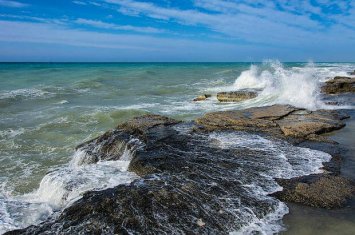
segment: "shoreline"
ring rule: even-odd
[[[159,174],[166,172],[168,178],[177,174],[185,174],[190,177],[189,174],[194,174],[195,170],[191,172],[188,169],[191,160],[185,159],[185,155],[175,155],[184,162],[177,162],[169,158],[149,157],[159,153],[154,150],[159,141],[163,141],[164,145],[158,148],[165,148],[165,145],[177,147],[178,154],[180,148],[186,144],[184,134],[180,137],[170,126],[183,125],[187,125],[178,121],[157,115],[145,115],[147,116],[138,117],[118,126],[118,127],[95,139],[78,146],[78,148],[85,150],[88,154],[90,163],[94,164],[100,159],[105,160],[110,160],[119,159],[122,155],[122,147],[117,149],[116,145],[122,146],[122,142],[129,143],[129,139],[127,134],[133,135],[152,146],[145,150],[139,150],[134,156],[130,164],[129,169],[142,177],[143,182],[138,184],[141,180],[135,181],[131,184],[126,186],[122,185],[115,186],[114,188],[96,192],[90,191],[84,194],[84,198],[80,199],[64,210],[57,222],[46,221],[36,226],[31,226],[22,230],[16,230],[5,234],[15,234],[24,232],[30,234],[42,231],[50,231],[54,232],[51,227],[55,225],[59,229],[58,227],[61,223],[68,224],[72,224],[73,228],[69,231],[82,231],[82,224],[88,221],[82,221],[82,217],[95,221],[90,222],[96,224],[93,228],[91,225],[89,231],[94,232],[102,231],[102,226],[108,226],[116,231],[134,231],[138,232],[141,230],[129,230],[132,229],[138,229],[144,225],[137,221],[133,224],[138,223],[129,229],[119,226],[121,219],[128,217],[135,221],[135,216],[130,215],[131,212],[127,211],[120,215],[125,217],[114,217],[113,220],[119,220],[110,225],[105,225],[106,216],[112,216],[111,211],[109,215],[104,212],[114,210],[117,206],[123,210],[123,204],[111,201],[114,200],[128,200],[131,204],[136,200],[158,200],[159,203],[163,203],[161,196],[159,191],[155,195],[155,184],[159,184],[159,180],[149,181],[143,180],[153,174]],[[221,123],[217,122],[213,125],[214,116],[207,116],[215,114],[207,114],[203,117],[197,120],[197,124],[207,127],[207,132],[218,130],[244,131],[248,132],[261,134],[266,131],[266,135],[270,135],[279,139],[281,135],[279,127],[274,125],[275,120],[281,125],[283,132],[290,136],[286,138],[287,142],[292,142],[297,146],[301,143],[317,143],[334,144],[331,142],[328,143],[324,142],[325,138],[311,133],[324,132],[340,129],[345,126],[340,122],[345,116],[333,111],[317,111],[311,112],[303,109],[299,109],[288,106],[280,106],[274,106],[254,108],[248,110],[232,111],[217,112],[216,114],[221,115]],[[216,221],[210,220],[215,217],[209,217],[204,216],[191,224],[184,226],[195,226],[190,231],[205,233],[209,231],[221,231],[220,229],[226,229],[226,227],[220,227]],[[300,130],[306,131],[306,136],[297,129],[292,128],[294,121],[300,117],[312,120],[317,117],[319,122],[324,124],[319,125],[317,124],[312,124],[315,129],[309,133],[307,123],[305,127],[299,126]],[[152,199],[146,191],[140,192],[139,197],[127,198],[126,194],[133,196],[137,189],[138,193],[141,189],[138,185],[143,183],[149,185],[146,189],[153,190]],[[189,183],[182,181],[180,186],[178,182],[184,178],[166,181],[168,185],[172,184],[175,187],[186,187]],[[238,187],[230,193],[242,190],[236,185],[232,186],[231,178],[227,182],[223,183],[224,179],[220,178],[218,185],[222,185],[226,183],[231,185],[226,188],[218,189],[230,191],[229,187]],[[147,214],[144,208],[146,204],[135,205],[135,210],[137,210],[148,218],[153,219]],[[189,189],[197,196],[202,192],[206,195],[205,189],[196,186]],[[164,195],[167,194],[168,198],[175,197],[181,197],[180,193],[176,194],[172,192],[164,190]],[[187,222],[186,218],[183,220],[178,220],[172,223],[178,227]],[[173,207],[176,202],[167,201],[166,207]],[[180,213],[192,213],[188,207],[184,208]],[[207,147],[202,145],[201,151],[209,151],[213,153],[214,149],[204,149]],[[229,226],[233,226],[235,219],[229,220]],[[159,210],[159,213],[172,213],[167,210]],[[193,128],[194,132],[202,134],[206,131],[201,132],[197,129]],[[198,139],[194,139],[196,146],[201,144]],[[202,170],[197,177],[205,177]],[[229,120],[222,116],[227,114],[227,117],[233,119]],[[66,233],[67,229],[61,228],[65,230],[56,230]],[[227,177],[227,171],[223,173],[223,177]],[[208,192],[211,196],[218,192]],[[251,156],[255,156],[256,152],[251,152]],[[107,206],[104,202],[106,200],[110,202]],[[197,202],[203,201],[204,195]],[[250,129],[253,122],[256,126]],[[186,151],[187,145],[181,149]],[[176,216],[176,212],[168,216]],[[300,143],[298,138],[304,139]],[[102,211],[98,215],[96,210]],[[207,214],[214,214],[213,210]],[[97,206],[106,208],[102,210]],[[169,155],[174,153],[164,152]],[[225,170],[229,169],[232,166],[228,166]],[[329,124],[333,125],[332,127],[326,126]],[[168,137],[173,139],[171,140],[165,139]],[[204,172],[208,174],[212,174],[212,172]],[[198,153],[193,150],[192,154]],[[209,167],[208,164],[202,168]],[[239,159],[243,155],[238,155]],[[171,208],[173,211],[178,209]],[[237,117],[236,121],[232,120]],[[292,136],[297,137],[295,140]],[[228,126],[227,130],[224,126]],[[123,146],[131,146],[124,144]],[[226,159],[230,158],[226,155]],[[216,175],[214,177],[222,177]],[[191,203],[188,199],[187,203]],[[233,115],[229,116],[231,112]],[[237,162],[232,164],[239,164]],[[248,115],[243,117],[242,115]],[[170,197],[170,193],[173,193]],[[88,204],[95,203],[92,205]]]
[[[164,145],[160,147],[166,148],[165,144],[169,147],[172,143],[175,147],[173,149],[178,150],[177,153],[164,150],[169,157],[180,157],[189,169],[189,164],[191,164],[188,159],[184,159],[184,155],[181,155],[186,150],[179,145],[183,145],[189,142],[188,141],[196,141],[191,143],[197,143],[197,147],[200,148],[200,151],[195,153],[191,152],[188,157],[193,157],[195,155],[202,158],[198,160],[202,162],[197,162],[205,164],[201,169],[202,176],[204,173],[209,173],[211,168],[211,172],[213,172],[214,168],[218,169],[221,165],[227,169],[219,169],[223,173],[226,170],[228,172],[229,168],[239,166],[234,169],[243,169],[243,165],[238,165],[238,162],[232,162],[226,165],[224,162],[218,163],[221,159],[215,159],[208,156],[209,161],[214,162],[217,161],[215,165],[208,165],[205,161],[205,157],[199,156],[201,152],[207,152],[218,155],[218,152],[225,148],[227,149],[232,146],[232,150],[223,150],[224,152],[228,152],[225,157],[230,161],[228,154],[233,150],[234,151],[236,150],[236,157],[243,157],[243,153],[253,158],[259,155],[265,155],[265,163],[274,164],[276,168],[274,169],[279,172],[281,175],[287,173],[287,171],[289,166],[284,164],[282,167],[278,165],[279,163],[272,158],[272,154],[270,155],[270,152],[272,149],[270,146],[264,145],[269,140],[273,141],[270,144],[273,145],[274,143],[281,148],[285,148],[283,144],[280,144],[280,138],[282,141],[286,141],[294,146],[304,147],[321,150],[325,155],[323,155],[321,153],[313,152],[313,154],[316,154],[316,161],[305,162],[301,164],[304,175],[315,174],[318,172],[319,160],[328,161],[329,157],[326,153],[330,153],[333,157],[331,161],[324,164],[326,173],[315,175],[309,177],[302,177],[302,180],[297,179],[294,181],[296,184],[302,183],[301,186],[313,187],[312,182],[321,179],[328,174],[331,176],[338,176],[341,171],[341,176],[347,176],[343,174],[344,169],[344,161],[342,167],[340,168],[338,155],[340,153],[332,154],[332,152],[322,148],[327,148],[321,145],[328,145],[329,149],[332,149],[334,142],[331,140],[334,134],[347,130],[347,127],[344,128],[343,119],[346,118],[346,115],[340,114],[343,111],[339,110],[339,111],[324,110],[310,111],[304,108],[297,108],[285,104],[282,109],[282,105],[274,105],[274,110],[267,111],[265,116],[265,109],[271,106],[256,106],[257,108],[241,108],[237,105],[234,110],[232,108],[225,109],[221,108],[215,110],[213,108],[211,110],[205,110],[206,111],[204,116],[198,116],[194,114],[167,115],[181,120],[180,116],[190,115],[191,119],[197,118],[198,121],[198,125],[192,121],[188,124],[187,120],[183,122],[179,122],[181,124],[171,123],[166,126],[174,126],[174,128],[166,127],[164,122],[156,126],[148,126],[147,129],[135,131],[131,132],[135,127],[132,126],[127,129],[125,129],[126,133],[141,139],[145,144],[152,143],[154,148],[156,140],[155,137],[161,135],[165,132],[169,135],[172,134],[173,137],[176,138],[175,143],[168,142],[168,140],[163,140]],[[257,173],[258,174],[261,173],[261,176],[243,182],[241,190],[237,184],[234,185],[235,191],[237,192],[246,188],[250,188],[250,190],[257,190],[259,186],[273,185],[271,189],[270,188],[263,189],[263,192],[254,192],[254,195],[259,195],[255,203],[261,203],[260,205],[261,211],[252,211],[257,216],[251,227],[256,225],[257,226],[265,222],[263,226],[267,226],[271,224],[271,227],[275,225],[279,226],[280,224],[271,223],[264,220],[262,221],[266,212],[267,215],[275,215],[275,216],[267,216],[268,218],[271,218],[273,223],[276,220],[282,217],[290,207],[290,214],[285,216],[288,222],[294,220],[295,222],[290,222],[291,224],[297,224],[297,219],[301,216],[297,216],[303,214],[313,214],[310,216],[309,220],[313,219],[313,217],[319,216],[324,216],[325,214],[332,214],[332,213],[328,213],[324,209],[313,209],[309,207],[300,206],[299,204],[288,203],[288,208],[280,212],[279,209],[285,208],[285,202],[281,202],[282,208],[279,206],[275,208],[275,205],[272,201],[274,198],[270,199],[269,195],[281,186],[267,181],[267,179],[263,178],[265,168],[264,162],[259,163],[262,170],[260,173],[258,168],[255,168],[250,171],[246,170],[244,174],[252,173]],[[101,158],[105,153],[82,151],[76,152],[72,160],[69,165],[75,162],[75,167],[81,168],[81,164],[87,164],[93,166],[91,169],[94,169],[96,165],[101,165],[100,161],[101,159],[103,164],[107,164],[104,162],[120,160],[120,157],[124,155],[129,158],[132,157],[137,168],[134,169],[130,169],[134,175],[136,173],[142,177],[147,177],[162,173],[161,171],[168,170],[167,174],[173,175],[174,169],[168,167],[168,169],[160,168],[165,165],[176,165],[178,168],[181,163],[169,162],[169,160],[156,159],[159,162],[155,166],[152,159],[145,159],[143,162],[142,159],[138,159],[140,165],[137,166],[137,158],[128,152],[127,154],[121,151],[119,156],[114,156],[114,158]],[[46,188],[41,187],[44,180],[52,184],[57,182],[62,182],[60,175],[56,176],[58,172],[64,173],[65,171],[68,171],[63,182],[65,185],[58,187],[59,190],[63,189],[63,197],[60,195],[54,198],[58,204],[63,203],[66,205],[66,198],[69,198],[75,197],[76,194],[81,197],[81,195],[86,191],[84,195],[88,194],[94,196],[96,193],[103,193],[109,191],[108,188],[111,188],[106,186],[101,187],[100,184],[80,185],[82,180],[79,176],[72,173],[70,167],[65,167],[62,169],[55,170],[49,174],[46,174],[44,178],[42,178],[40,189],[39,187],[37,191],[42,192],[45,197],[47,192],[44,189],[51,189],[51,185],[49,184],[45,186]],[[344,101],[343,99],[337,99],[337,96],[327,96],[325,95],[324,104],[340,108]],[[207,232],[211,223],[209,219],[196,217],[196,223],[190,226],[199,226],[201,231],[206,231],[202,229],[206,229]],[[307,157],[312,157],[303,152],[296,153],[298,154],[299,158],[290,160],[292,164],[291,171],[294,166],[296,170],[299,166],[295,160],[307,160]],[[257,144],[262,144],[264,149],[259,154],[258,149],[248,149],[251,147],[248,144],[255,141]],[[234,137],[234,142],[242,141],[242,143],[247,143],[247,151],[243,149],[243,144],[237,148],[231,142]],[[126,116],[136,116],[137,114],[156,113],[162,114],[160,110],[153,109],[148,112],[137,112],[136,115],[130,114]],[[121,166],[124,171],[130,166],[130,159],[125,159],[125,162]],[[117,147],[122,150],[122,147],[128,147],[130,146],[128,139],[123,138],[123,141],[121,147]],[[194,106],[201,106],[201,107],[210,106],[214,102],[210,100],[206,102],[204,106],[202,102]],[[101,144],[106,145],[102,142],[94,143],[92,148],[101,149],[103,146]],[[223,135],[212,135],[214,140],[212,142],[210,134],[213,133],[214,130],[223,132]],[[109,118],[111,118],[110,121],[117,123],[117,116],[122,113],[115,113],[113,112],[114,116]],[[341,79],[337,79],[336,84],[350,81],[349,79],[343,77]],[[344,137],[336,142],[340,142],[340,146],[343,140],[351,139],[353,134],[350,132],[350,137]],[[80,145],[79,147],[87,147],[92,141],[97,140],[97,138]],[[204,181],[199,182],[200,185],[208,187],[209,184],[216,184],[214,182],[210,182],[207,184]],[[117,185],[122,183],[111,184],[113,190],[116,193],[123,189],[116,191]],[[106,138],[107,136],[112,137],[112,140],[116,141],[116,137],[114,134],[107,132]],[[330,207],[338,207],[343,202],[340,200]],[[273,174],[267,176],[273,179],[283,178]],[[94,136],[100,135],[107,127],[97,134],[92,134],[91,137],[86,139],[92,139]],[[186,140],[187,133],[194,136],[192,140]],[[286,154],[289,150],[296,151],[295,149],[292,150],[292,146],[286,145]],[[349,93],[346,94],[347,98],[345,100],[350,101],[353,96]],[[99,173],[107,173],[107,168],[100,168]],[[264,202],[266,205],[269,205],[269,209],[260,202],[265,199],[272,200]],[[243,199],[245,201],[251,200],[253,195],[249,195]],[[147,74],[156,76],[156,73],[154,71],[146,71]],[[237,136],[230,135],[229,132],[235,132],[241,135],[237,138]],[[134,184],[123,190],[134,190]],[[201,188],[200,191],[193,191],[194,194],[198,194],[207,188]],[[207,193],[208,195],[213,196],[216,188]],[[158,152],[149,152],[148,156],[153,156],[159,153]],[[266,182],[260,184],[254,185],[254,182],[257,183],[261,180],[266,180]],[[232,176],[230,181],[233,182],[233,178],[242,177],[243,175]],[[250,159],[246,158],[244,160],[247,165],[250,164]],[[222,191],[226,190],[228,193],[233,193],[229,191],[230,189],[222,187]],[[91,174],[93,177],[91,179],[95,180],[100,177],[95,176],[95,174]],[[213,231],[219,231],[222,232],[222,229],[227,229],[227,225],[219,230],[218,229]],[[133,177],[128,179],[127,185],[132,180],[136,179]],[[181,211],[181,213],[189,213],[189,209]],[[30,226],[30,230],[42,225]],[[217,186],[220,184],[223,185],[223,179],[217,183]],[[68,101],[65,104],[69,106],[73,100]],[[168,181],[170,185],[174,185],[175,181]],[[290,186],[291,194],[293,193],[292,190],[295,190],[292,185]],[[230,198],[240,198],[238,195],[231,196]],[[333,209],[334,213],[344,210]],[[129,121],[121,125],[126,125],[131,122],[132,125],[132,120]],[[112,167],[113,170],[110,174],[118,173]],[[248,215],[248,210],[240,215]],[[264,228],[266,233],[271,233],[271,231]],[[206,146],[201,141],[207,141],[208,144]],[[235,226],[236,225],[229,221],[230,223],[229,226]],[[170,192],[169,190],[163,193],[169,195]],[[204,95],[205,100],[209,98],[208,95]],[[190,92],[188,97],[195,96]],[[280,231],[281,229],[272,230],[273,232]],[[118,151],[115,146],[112,151]],[[188,151],[194,151],[191,148],[187,148]],[[184,175],[188,170],[182,170]],[[126,198],[126,194],[121,195],[123,198]],[[223,220],[219,221],[215,225],[219,223],[222,224]],[[205,130],[200,128],[201,126],[205,126]],[[141,154],[148,154],[140,150]],[[245,130],[246,136],[243,137],[243,133]],[[307,168],[307,165],[312,165],[311,168]],[[209,207],[211,205],[207,202],[206,206]],[[109,151],[111,148],[110,145],[107,146]],[[97,199],[101,200],[102,198],[100,195]],[[239,209],[244,207],[237,207],[233,209]],[[78,211],[72,211],[72,213],[76,214]],[[178,132],[182,131],[183,133],[175,133],[179,129]],[[82,156],[76,156],[78,152]],[[25,100],[22,96],[20,101]],[[137,207],[138,211],[143,208]],[[220,217],[221,215],[219,214],[214,217]],[[189,98],[187,99],[191,104],[191,100]],[[300,121],[304,124],[298,125]],[[140,193],[140,195],[144,195],[145,192]],[[189,133],[185,132],[190,128]],[[187,200],[191,205],[192,201]],[[328,134],[322,134],[323,133],[332,132]],[[100,139],[106,135],[98,137]],[[202,139],[198,139],[199,134]],[[273,156],[278,156],[279,152]],[[223,177],[221,175],[217,175],[217,177]],[[290,175],[286,176],[286,181]],[[290,233],[295,230],[290,229]],[[78,183],[79,187],[74,185]],[[101,117],[108,118],[104,115]],[[168,207],[173,205],[167,204]],[[174,131],[175,127],[179,127]],[[301,175],[293,175],[293,177]],[[86,203],[83,204],[84,207],[86,206]],[[247,205],[246,208],[251,209]],[[349,112],[354,112],[351,109]],[[154,129],[152,132],[149,129]],[[88,215],[88,218],[93,218]],[[177,224],[177,229],[180,224]],[[254,138],[261,138],[255,140]],[[110,178],[106,178],[104,180],[110,179]],[[248,70],[249,73],[252,69]],[[330,100],[326,102],[328,98]],[[352,118],[355,116],[352,114]],[[89,131],[93,130],[89,128]],[[285,157],[281,155],[279,157]],[[146,178],[142,182],[145,182]],[[50,195],[48,198],[50,199],[51,197]],[[288,200],[282,200],[282,201],[288,201]],[[73,204],[76,205],[76,201]],[[70,209],[69,205],[67,209]],[[214,120],[217,118],[218,121]],[[86,185],[88,188],[85,189]],[[180,213],[177,213],[175,215],[180,214]],[[333,149],[338,149],[338,147]],[[78,159],[73,159],[79,157]],[[76,162],[75,160],[80,160]],[[230,172],[225,174],[230,174]],[[184,176],[182,178],[187,178]],[[272,211],[275,210],[273,214]],[[79,221],[81,217],[78,218]],[[214,226],[212,221],[212,226]],[[263,198],[266,195],[266,198]]]

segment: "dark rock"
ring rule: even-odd
[[[340,77],[338,76],[331,80],[327,81],[326,81],[325,85],[321,88],[322,92],[329,94],[335,94],[349,92],[355,92],[355,78],[345,77]]]
[[[117,160],[121,157],[125,150],[133,150],[133,147],[136,147],[137,143],[137,139],[132,139],[132,135],[145,140],[150,137],[146,136],[145,135],[150,128],[157,127],[161,127],[168,126],[179,123],[179,121],[162,116],[158,115],[147,114],[142,116],[136,117],[122,124],[118,125],[116,129],[107,132],[97,138],[86,142],[76,147],[76,150],[81,149],[87,153],[87,157],[84,159],[85,163],[94,163],[100,160]]]
[[[285,180],[281,179],[277,180],[280,185],[284,188],[283,191],[277,192],[273,195],[281,200],[291,202],[301,203],[302,204],[315,207],[320,207],[329,209],[342,207],[346,203],[348,199],[352,197],[355,191],[353,184],[349,180],[339,176],[326,175],[322,174],[318,175],[308,176],[296,178],[289,180]]]
[[[249,91],[234,91],[230,92],[221,92],[217,93],[217,99],[221,102],[238,102],[250,99],[257,97],[257,92]]]
[[[120,125],[120,129],[109,132],[94,140],[95,144],[106,146],[105,150],[110,149],[108,140],[116,140],[110,142],[113,146],[122,134],[117,135],[116,131],[125,131],[129,133],[137,133],[133,138],[142,137],[143,147],[137,148],[129,169],[143,177],[127,185],[121,185],[101,191],[85,193],[82,198],[64,210],[59,217],[25,229],[14,231],[9,234],[142,234],[180,233],[201,234],[227,234],[240,228],[248,223],[250,218],[261,219],[278,208],[278,201],[272,198],[259,195],[243,185],[252,183],[254,179],[269,185],[274,181],[270,178],[260,177],[259,172],[269,172],[270,164],[249,163],[251,159],[260,160],[256,155],[272,157],[273,151],[254,150],[238,147],[234,149],[223,149],[210,143],[209,135],[186,132],[180,132],[176,129],[184,128],[186,124],[178,124],[170,125],[173,121],[156,116],[143,118],[142,120],[150,119],[154,123],[159,125],[151,125],[139,119]],[[106,157],[107,151],[98,151],[100,159]],[[92,142],[87,142],[89,150]],[[145,130],[142,132],[137,132],[136,129]],[[161,122],[157,121],[162,119],[167,121]],[[111,132],[113,138],[108,138]]]
[[[328,101],[326,102],[325,103],[325,104],[330,105],[339,105],[339,102],[337,101]]]
[[[184,123],[158,115],[147,115],[135,118],[96,138],[77,147],[86,152],[91,163],[100,160],[118,160],[126,149],[132,150],[132,159],[128,169],[142,177],[127,185],[120,185],[110,189],[85,193],[82,198],[70,205],[57,217],[49,219],[40,224],[6,234],[173,234],[228,234],[248,224],[252,220],[261,220],[278,209],[279,201],[259,190],[266,190],[277,184],[269,175],[280,169],[283,160],[274,152],[279,151],[289,159],[288,164],[297,168],[301,148],[297,148],[283,140],[273,139],[273,148],[269,147],[267,142],[261,147],[253,148],[237,144],[225,147],[208,131],[218,130],[212,134],[238,134],[238,138],[248,134],[234,130],[253,131],[261,131],[275,137],[288,135],[305,139],[343,126],[341,120],[347,116],[334,111],[309,111],[290,106],[274,105],[274,106],[236,111],[219,112],[208,114],[196,121],[200,125],[198,129],[193,123]],[[307,205],[331,207],[341,205],[353,190],[345,179],[336,177],[336,162],[327,166],[327,178],[301,178],[286,180],[280,179],[279,183],[285,187],[285,193],[274,194],[283,200],[296,201]],[[308,141],[300,143],[305,145],[309,143],[330,146],[329,151],[334,151],[335,143],[320,143]],[[302,123],[304,119],[307,125],[299,127],[303,130],[299,130],[291,123],[297,121]],[[321,195],[323,191],[331,194],[329,196]],[[308,123],[321,122],[321,126]],[[286,134],[282,129],[287,129]]]
[[[353,72],[349,72],[350,75],[355,75],[355,69]]]

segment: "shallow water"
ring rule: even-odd
[[[281,234],[290,235],[309,235],[307,234],[321,235],[325,234],[328,235],[337,234],[346,235],[350,235],[354,234],[355,228],[355,201],[353,198],[345,208],[334,210],[330,210],[308,207],[295,204],[287,204],[290,209],[290,213],[284,217],[284,222],[288,230]],[[331,138],[340,143],[340,146],[348,150],[343,156],[341,171],[341,175],[349,178],[355,181],[355,140],[354,136],[355,130],[355,112],[351,111],[351,118],[346,123],[346,127],[331,134]]]
[[[319,92],[319,83],[336,75],[345,75],[349,71],[354,70],[355,64],[343,63],[328,63],[316,64],[290,63],[282,64],[276,61],[272,61],[265,63],[216,63],[138,64],[41,64],[34,63],[18,64],[0,64],[0,209],[0,232],[12,228],[12,215],[17,211],[8,211],[8,202],[16,203],[37,193],[47,172],[67,169],[74,155],[75,146],[98,135],[131,117],[149,112],[167,115],[178,119],[189,120],[206,112],[218,110],[239,109],[278,103],[294,105],[311,109],[328,108],[336,108],[325,105]],[[192,102],[193,98],[201,94],[228,90],[257,88],[262,90],[257,98],[237,104],[221,104],[213,97],[205,102]],[[115,171],[121,171],[123,176],[127,174],[119,166]],[[34,209],[47,206],[41,202]],[[53,207],[43,209],[51,213]],[[115,180],[116,184],[122,183],[119,178]],[[96,176],[92,175],[91,180]],[[110,177],[105,178],[110,181]]]

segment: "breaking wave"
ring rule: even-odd
[[[261,91],[256,100],[260,101],[264,101],[269,104],[288,104],[313,110],[324,107],[324,103],[320,99],[319,85],[322,78],[319,73],[318,69],[311,63],[302,68],[285,68],[279,61],[270,61],[260,66],[252,65],[249,70],[242,72],[233,85],[233,88],[237,90],[246,89],[256,89]]]
[[[91,156],[84,151],[80,149],[75,152],[71,161],[67,166],[56,169],[46,174],[42,180],[38,189],[31,193],[18,196],[11,196],[11,193],[5,194],[0,194],[0,234],[10,230],[21,228],[38,223],[44,220],[54,213],[59,211],[80,198],[84,192],[92,190],[102,190],[106,188],[110,188],[120,184],[128,184],[139,176],[131,172],[127,171],[132,155],[132,150],[126,148],[120,159],[115,161],[100,161],[95,164],[89,164]]]

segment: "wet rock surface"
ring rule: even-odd
[[[326,93],[327,94],[335,94],[349,92],[355,92],[355,78],[347,77],[340,77],[338,76],[333,79],[326,81],[325,85],[321,88],[322,92]]]
[[[97,138],[80,145],[78,149],[86,152],[85,164],[94,164],[98,161],[120,159],[128,149],[132,154],[132,159],[128,169],[141,177],[127,185],[120,185],[110,189],[85,193],[83,197],[64,210],[58,217],[52,218],[38,225],[13,231],[6,234],[130,234],[155,234],[159,233],[180,234],[227,234],[236,230],[260,232],[261,227],[255,226],[252,230],[248,230],[247,224],[275,223],[285,213],[284,204],[274,197],[268,195],[280,189],[278,183],[285,187],[284,191],[274,196],[283,200],[297,202],[313,206],[331,207],[342,205],[353,192],[351,183],[337,176],[339,170],[337,160],[326,165],[327,174],[305,177],[300,176],[313,172],[322,161],[329,161],[331,155],[306,148],[295,147],[285,140],[304,146],[322,150],[326,148],[333,156],[337,155],[335,143],[314,142],[309,139],[320,139],[319,134],[344,127],[342,120],[347,116],[334,111],[319,111],[313,112],[286,105],[277,105],[268,107],[211,113],[196,120],[197,126],[193,123],[184,123],[158,115],[147,115],[135,118],[125,123]],[[330,189],[331,194],[328,198],[317,197],[318,192]],[[247,132],[265,133],[264,137]]]
[[[223,102],[239,102],[257,97],[257,92],[251,91],[234,91],[230,92],[221,92],[217,93],[217,97],[218,101]]]
[[[316,140],[325,141],[319,134],[327,133],[328,132],[339,129],[346,125],[341,121],[348,117],[345,113],[329,110],[310,111],[303,109],[287,105],[274,105],[265,107],[245,109],[246,110],[226,111],[209,113],[198,119],[196,121],[200,126],[200,130],[204,131],[223,130],[239,130],[255,132],[263,132],[271,134],[278,137],[288,137],[297,138],[301,140]]]

